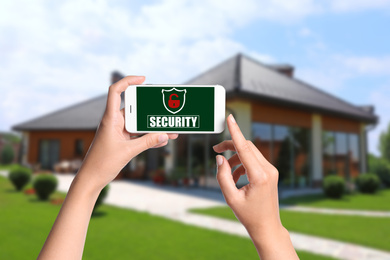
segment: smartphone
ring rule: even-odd
[[[224,87],[217,85],[130,85],[125,92],[125,127],[128,132],[135,133],[145,133],[154,132],[199,134],[210,133],[220,133],[224,130],[225,124],[225,113],[226,93]]]

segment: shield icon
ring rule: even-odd
[[[182,110],[185,104],[186,96],[186,89],[181,90],[175,89],[177,88],[173,88],[169,90],[163,89],[162,92],[162,97],[164,106],[170,113],[175,114]]]

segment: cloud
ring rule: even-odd
[[[159,83],[167,82],[181,83],[219,62],[240,51],[246,51],[245,46],[229,37],[234,31],[257,17],[258,5],[254,0],[240,2],[212,1],[204,3],[189,1],[170,0],[138,6],[114,1],[72,1],[57,2],[38,0],[33,2],[29,1],[7,1],[0,4],[0,49],[0,77],[2,81],[0,88],[3,97],[0,103],[0,129],[5,130],[16,123],[99,94],[106,92],[111,71],[118,70],[126,74],[146,74],[148,82]]]
[[[279,0],[244,0],[240,1],[222,0],[209,1],[169,0],[145,3],[141,1],[136,2],[99,0],[76,1],[17,0],[0,2],[0,76],[2,80],[0,88],[3,98],[0,102],[0,128],[5,131],[12,125],[28,118],[39,116],[45,111],[49,111],[106,92],[111,71],[118,70],[126,74],[141,74],[147,76],[148,83],[181,83],[238,52],[244,52],[264,62],[277,63],[275,57],[249,49],[233,36],[237,31],[254,22],[266,20],[285,25],[298,24],[307,17],[328,12],[349,9],[336,4],[329,5],[327,1],[302,0],[283,1]],[[331,81],[333,71],[318,72],[303,69],[301,74],[310,82],[318,82],[318,78],[322,78],[321,84],[337,88],[345,75],[340,75]],[[314,35],[308,27],[300,33]],[[370,7],[384,5],[374,0]],[[317,46],[316,51],[324,46]]]
[[[370,75],[390,75],[390,56],[374,57],[376,56],[339,56],[336,57],[338,61],[343,63],[346,67],[355,71],[361,74]]]
[[[330,8],[332,11],[339,12],[363,11],[366,11],[370,9],[381,9],[386,8],[386,9],[390,8],[390,2],[387,0],[334,0],[330,1]]]

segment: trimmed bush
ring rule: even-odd
[[[10,145],[6,145],[3,149],[1,153],[1,163],[7,165],[13,162],[14,158],[14,152],[11,146]]]
[[[375,174],[369,173],[365,174],[363,174],[357,177],[356,182],[358,188],[360,192],[364,193],[368,193],[372,194],[376,192],[379,189],[380,185],[380,181],[379,177]]]
[[[342,177],[334,175],[332,175],[324,178],[323,183],[323,190],[326,196],[337,199],[342,197],[343,194],[345,190],[345,181]]]
[[[109,189],[109,185],[106,185],[101,191],[98,197],[94,207],[93,210],[94,213],[98,207],[102,204],[108,193]]]
[[[54,175],[48,174],[39,174],[39,175],[35,177],[33,182],[33,186],[39,199],[42,200],[48,200],[49,196],[56,190],[58,184],[58,180],[57,179]]]
[[[23,189],[23,187],[27,185],[30,181],[32,176],[32,171],[29,169],[24,167],[18,166],[17,167],[13,167],[9,174],[9,178],[12,183],[16,189],[17,190],[19,191]]]

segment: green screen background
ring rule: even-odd
[[[187,87],[165,86],[163,87],[137,87],[137,131],[146,131],[150,132],[155,131],[214,131],[214,87]],[[148,124],[147,119],[149,115],[151,116],[155,115],[160,116],[194,116],[199,115],[200,117],[199,122],[201,127],[197,128],[173,128],[169,127],[165,128],[161,127],[155,128],[147,128]],[[187,89],[185,105],[182,110],[175,114],[168,112],[163,105],[162,89],[171,90],[173,87],[179,90]]]

